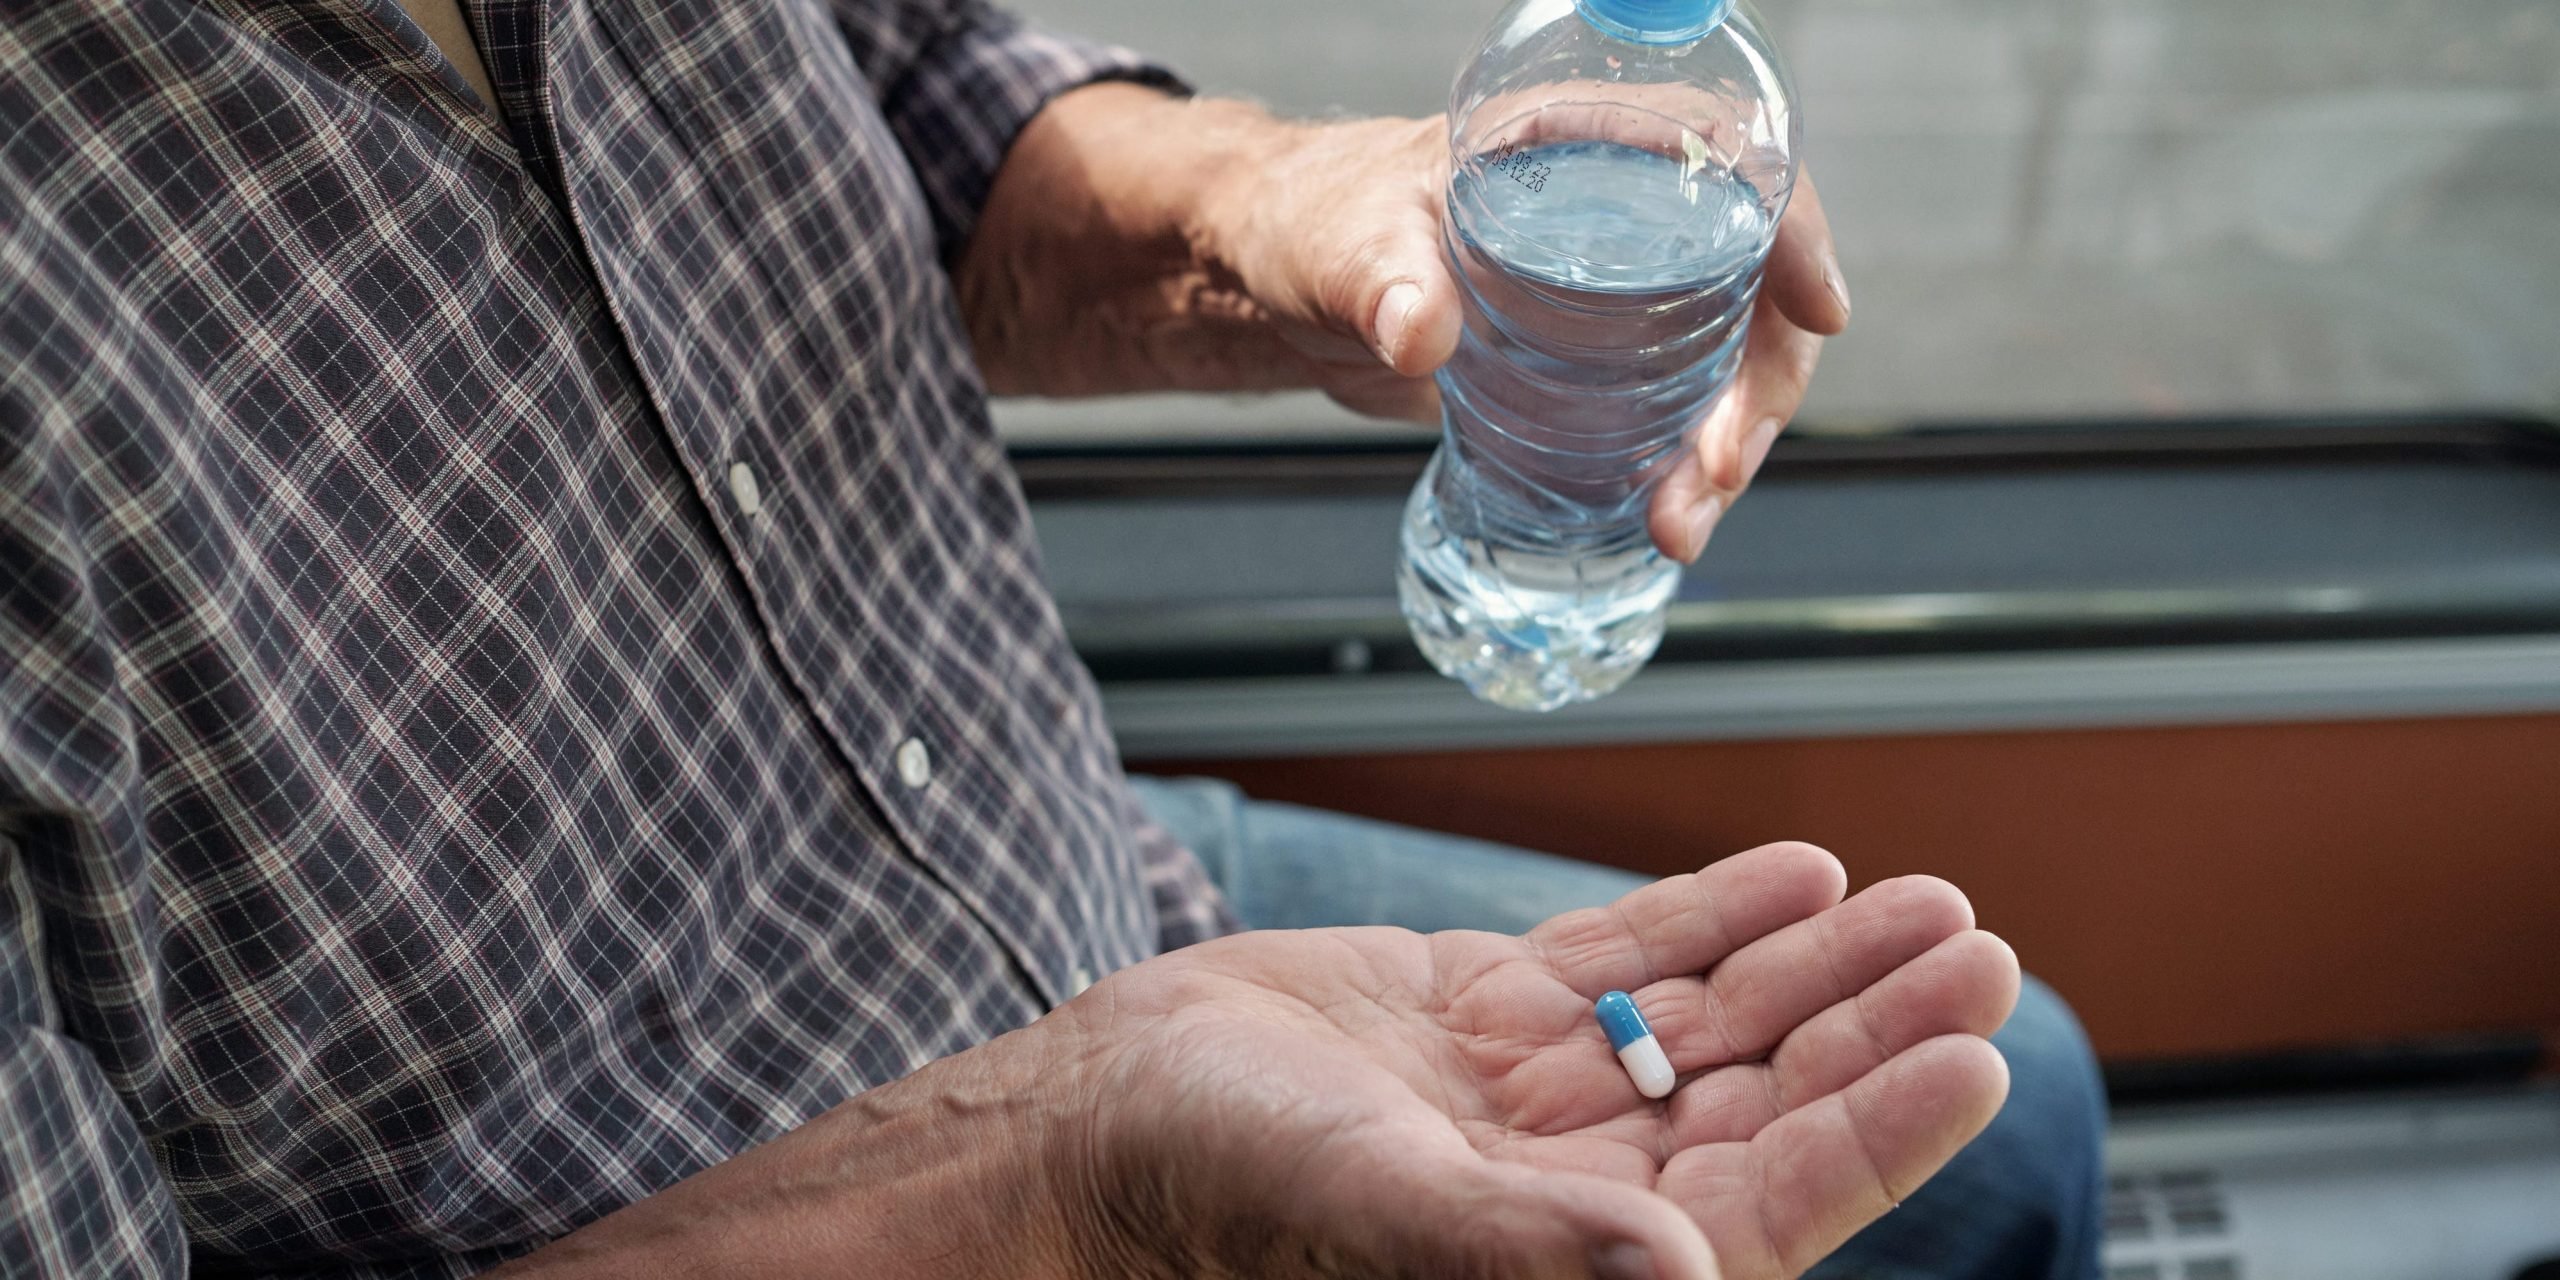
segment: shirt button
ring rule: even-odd
[[[921,788],[929,782],[931,775],[931,761],[926,747],[920,740],[909,738],[896,749],[894,760],[898,775],[909,788]]]
[[[749,517],[759,516],[763,510],[759,483],[752,468],[747,462],[739,461],[732,464],[728,472],[728,481],[733,500],[740,513]]]
[[[1093,985],[1093,977],[1088,969],[1079,966],[1072,973],[1071,997],[1081,995]]]

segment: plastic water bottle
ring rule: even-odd
[[[1603,695],[1627,680],[1658,648],[1681,568],[1651,546],[1646,503],[1736,371],[1765,258],[1796,177],[1800,130],[1791,87],[1754,14],[1730,0],[1517,0],[1497,21],[1456,80],[1450,110],[1453,165],[1442,235],[1465,301],[1466,325],[1455,356],[1438,376],[1444,404],[1444,440],[1408,504],[1402,534],[1399,599],[1422,651],[1438,669],[1498,706],[1540,711]]]

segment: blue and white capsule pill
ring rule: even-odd
[[[1595,1014],[1617,1055],[1640,1093],[1648,1099],[1661,1099],[1671,1093],[1676,1077],[1665,1051],[1629,995],[1613,990],[1596,1001]]]

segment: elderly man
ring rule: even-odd
[[[1318,386],[1360,409],[1424,415],[1458,316],[1435,245],[1436,123],[1287,124],[1237,103],[1193,100],[1127,54],[1044,36],[964,0],[62,0],[0,18],[0,1270],[15,1275],[832,1275],[1785,1275],[1805,1269],[1904,1198],[2014,1101],[1956,1167],[1827,1266],[2070,1275],[2089,1267],[2095,1112],[2084,1048],[2040,994],[1991,1046],[2019,991],[2015,960],[1943,883],[1898,881],[1849,898],[1829,854],[1776,845],[1655,885],[1298,814],[1279,840],[1214,790],[1132,791],[1039,581],[1022,503],[986,419],[985,392]],[[1743,381],[1656,509],[1657,539],[1686,558],[1754,470],[1847,306],[1810,191],[1784,229]],[[1360,924],[1270,886],[1326,857],[1338,881],[1514,883],[1489,932],[1248,930],[1166,819],[1205,845],[1253,925]],[[1683,1077],[1665,1104],[1637,1095],[1590,1019],[1594,996],[1633,991]]]

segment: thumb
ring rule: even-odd
[[[1454,283],[1439,261],[1435,239],[1426,255],[1403,253],[1382,259],[1370,274],[1361,301],[1346,309],[1360,326],[1359,333],[1382,363],[1404,377],[1426,376],[1446,362],[1454,352],[1464,316]]]
[[[1719,1269],[1709,1244],[1694,1220],[1667,1199],[1646,1189],[1605,1177],[1584,1173],[1534,1172],[1521,1190],[1525,1200],[1541,1203],[1589,1246],[1584,1252],[1595,1280],[1718,1280]]]
[[[1379,1229],[1368,1243],[1385,1274],[1484,1277],[1488,1280],[1716,1280],[1718,1273],[1712,1251],[1695,1223],[1668,1200],[1646,1189],[1597,1175],[1546,1171],[1483,1159],[1471,1151],[1443,1159],[1408,1159],[1391,1177],[1402,1186],[1364,1188],[1356,1209]]]
[[[1444,364],[1456,347],[1461,325],[1460,299],[1440,242],[1449,150],[1444,118],[1347,120],[1291,130],[1272,164],[1257,169],[1249,200],[1219,205],[1233,214],[1211,220],[1216,255],[1235,269],[1257,301],[1274,313],[1308,327],[1327,339],[1319,358],[1356,360],[1361,350],[1402,377],[1420,378]]]

